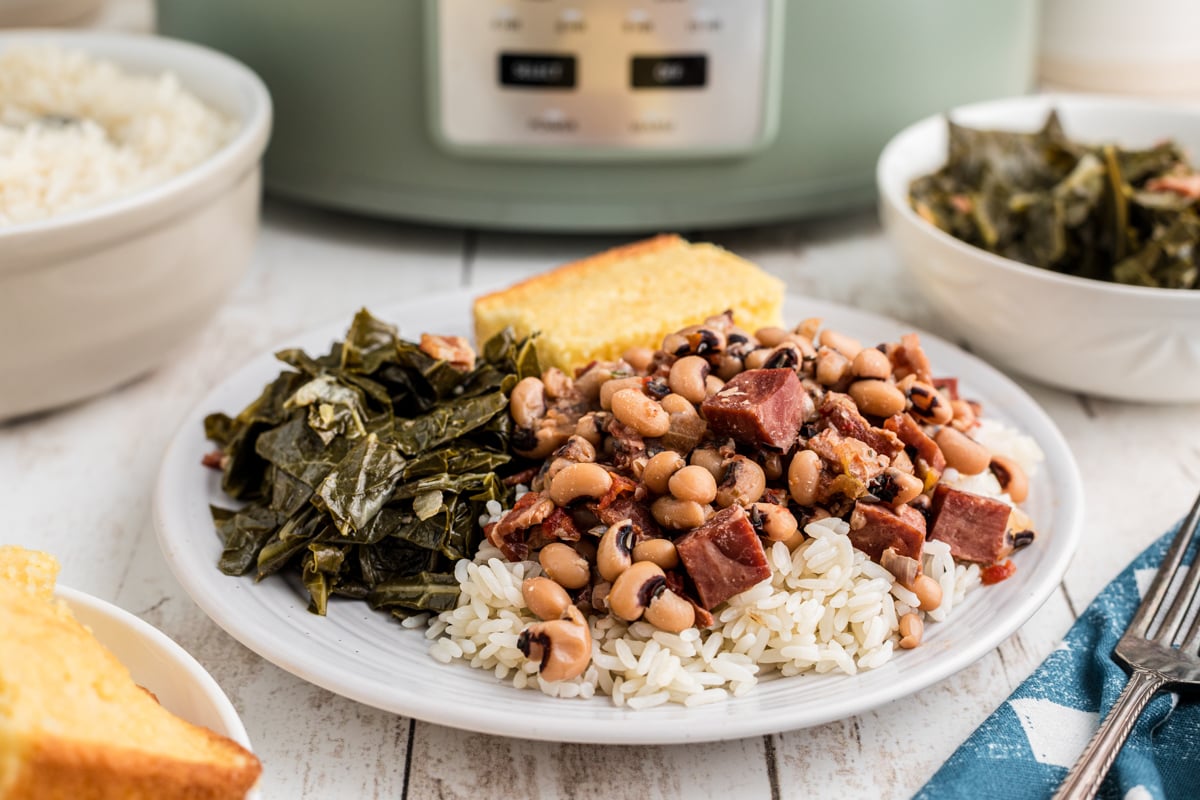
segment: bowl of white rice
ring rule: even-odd
[[[5,388],[0,393],[0,420],[59,406],[114,388],[155,367],[205,325],[250,264],[259,221],[262,157],[271,125],[271,102],[265,86],[252,71],[231,58],[203,47],[159,37],[67,31],[0,31],[0,339],[12,344],[0,353]]]

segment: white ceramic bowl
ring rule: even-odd
[[[946,160],[946,121],[939,115],[920,121],[895,136],[884,149],[876,168],[883,224],[907,268],[933,306],[972,350],[1005,368],[1061,388],[1120,399],[1151,402],[1200,401],[1200,290],[1172,290],[1125,286],[1064,275],[1012,261],[964,243],[917,216],[907,201],[911,180],[940,168]],[[1114,141],[1127,146],[1148,146],[1169,137],[1183,144],[1194,158],[1200,157],[1200,111],[1167,108],[1133,100],[1091,96],[1049,95],[1007,99],[965,106],[949,113],[955,121],[975,127],[1034,131],[1052,108],[1057,108],[1069,136],[1085,141]]]
[[[0,50],[20,43],[51,42],[113,61],[131,71],[174,72],[189,91],[241,123],[233,138],[204,162],[162,183],[90,208],[0,229],[0,397],[0,419],[62,405],[122,384],[162,362],[178,344],[200,329],[239,280],[249,264],[258,227],[260,200],[260,161],[270,130],[271,104],[266,88],[254,73],[231,58],[199,46],[158,37],[60,31],[0,31]]]
[[[76,618],[90,629],[95,637],[127,668],[136,683],[152,692],[162,706],[184,720],[207,728],[251,749],[250,741],[237,711],[211,675],[183,648],[159,630],[132,614],[112,604],[77,590],[59,585],[55,595],[65,601]],[[246,800],[257,800],[259,793],[254,789]]]

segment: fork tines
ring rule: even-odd
[[[1188,515],[1180,527],[1126,633],[1126,637],[1138,637],[1152,640],[1162,646],[1171,647],[1177,645],[1185,652],[1195,652],[1200,644],[1200,613],[1197,613],[1190,626],[1185,630],[1183,623],[1187,620],[1189,608],[1200,593],[1200,552],[1195,556],[1183,582],[1158,624],[1152,627],[1162,608],[1185,556],[1200,527],[1200,496],[1198,496]]]

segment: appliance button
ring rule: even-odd
[[[631,64],[631,86],[636,89],[656,89],[693,88],[705,87],[707,81],[707,57],[703,55],[689,54],[681,55],[643,56],[633,56]]]
[[[576,85],[576,61],[575,56],[551,53],[524,53],[502,52],[499,56],[499,83],[504,87],[531,89],[573,89]]]

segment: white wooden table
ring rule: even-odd
[[[955,748],[1047,654],[1094,594],[1136,554],[1185,511],[1200,481],[1200,406],[1146,407],[1086,398],[1025,384],[1064,431],[1082,467],[1088,498],[1084,543],[1060,589],[1019,633],[971,667],[913,699],[899,700],[870,713],[821,727],[723,743],[657,747],[609,747],[538,743],[467,733],[386,714],[313,687],[266,662],[225,634],[194,605],[171,576],[160,555],[151,525],[151,492],[164,448],[185,413],[204,393],[252,355],[315,324],[349,317],[362,305],[377,307],[444,289],[495,287],[611,245],[620,239],[465,233],[365,220],[270,203],[252,270],[214,320],[164,368],[117,391],[59,412],[0,426],[0,500],[5,526],[0,541],[49,550],[62,560],[62,583],[113,601],[170,634],[205,665],[237,705],[265,767],[263,786],[267,798],[344,798],[617,797],[907,797],[920,787]],[[788,281],[789,290],[885,313],[938,333],[940,326],[905,279],[870,212],[755,230],[689,235],[721,242]]]

